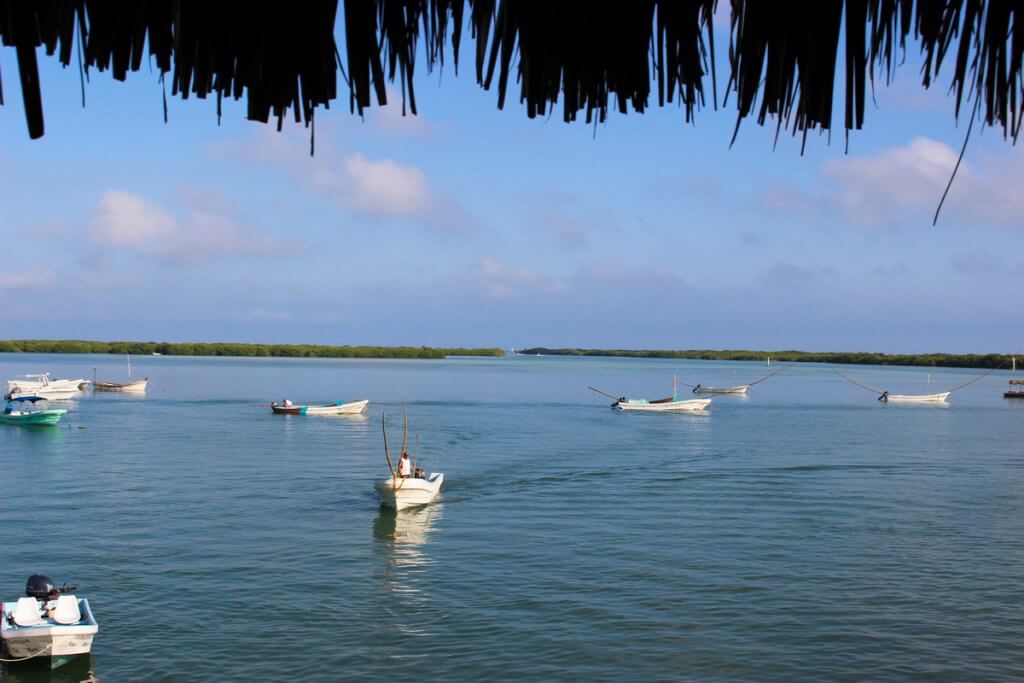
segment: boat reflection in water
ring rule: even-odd
[[[424,566],[431,561],[421,550],[428,540],[435,521],[441,518],[443,513],[443,504],[433,504],[404,510],[397,512],[391,508],[381,507],[379,516],[374,520],[373,530],[375,539],[386,546],[390,567],[410,569]]]
[[[103,679],[96,673],[93,663],[91,654],[82,654],[74,657],[64,664],[52,670],[44,657],[38,661],[29,661],[14,665],[0,664],[0,679],[6,683],[100,683]]]
[[[374,572],[383,589],[379,595],[380,603],[377,608],[384,621],[381,628],[397,637],[420,637],[436,634],[435,625],[443,624],[447,615],[442,603],[432,599],[436,585],[432,581],[432,560],[426,549],[435,529],[435,524],[443,515],[443,505],[436,504],[397,512],[388,508],[382,508],[373,525],[375,548],[387,558],[383,567]]]

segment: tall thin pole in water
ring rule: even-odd
[[[126,354],[126,355],[128,374],[129,382],[131,379],[131,371],[130,354]]]

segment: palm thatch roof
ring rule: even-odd
[[[476,81],[486,90],[496,90],[499,108],[517,94],[529,117],[543,116],[560,107],[563,120],[603,121],[609,109],[642,112],[653,104],[679,103],[688,121],[704,106],[736,108],[737,124],[749,117],[795,133],[831,129],[838,73],[845,130],[861,128],[870,84],[887,77],[915,42],[923,57],[922,86],[928,88],[942,75],[953,96],[952,109],[957,116],[966,110],[1016,142],[1024,108],[1024,0],[732,0],[721,11],[730,13],[727,79],[720,84],[714,55],[717,0],[646,0],[533,2],[529,0],[343,0],[343,55],[335,41],[338,0],[252,3],[217,0],[140,0],[121,4],[110,0],[0,0],[0,42],[14,47],[30,137],[44,134],[44,110],[37,58],[39,49],[88,76],[92,70],[108,71],[121,82],[145,63],[153,65],[173,97],[216,97],[218,117],[222,98],[246,99],[248,119],[281,123],[289,113],[310,126],[317,107],[328,107],[336,99],[339,77],[348,90],[351,112],[387,102],[386,82],[398,82],[407,110],[416,114],[415,77],[418,60],[430,71],[451,64],[457,71],[464,37],[470,38]]]

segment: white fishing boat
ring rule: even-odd
[[[369,402],[368,399],[347,402],[339,401],[333,404],[320,406],[310,405],[295,405],[286,399],[280,403],[275,402],[271,403],[272,412],[276,414],[311,415],[353,415],[365,413]]]
[[[662,412],[689,412],[705,410],[712,402],[711,398],[691,399],[684,399],[679,396],[675,378],[673,378],[673,396],[656,400],[638,399],[623,397],[617,398],[608,393],[592,387],[587,387],[595,392],[614,399],[611,407],[618,410],[629,411]]]
[[[128,381],[123,383],[100,381],[96,379],[96,369],[94,366],[94,378],[92,383],[94,391],[105,391],[135,393],[144,393],[148,386],[148,377],[138,380],[131,380],[131,366],[130,355],[126,354],[127,369]]]
[[[432,503],[438,495],[444,479],[443,473],[431,473],[424,478],[407,477],[409,478],[393,477],[375,482],[375,488],[378,494],[381,505],[399,510]]]
[[[386,425],[386,416],[382,414],[382,428],[385,456],[391,477],[374,482],[381,506],[392,507],[397,511],[412,507],[429,504],[434,501],[439,494],[444,478],[444,474],[435,472],[427,474],[416,466],[418,455],[418,436],[412,460],[408,460],[408,416],[403,406],[403,434],[401,456],[405,460],[400,460],[397,469],[392,463],[389,452]]]
[[[37,394],[41,391],[57,391],[70,390],[75,393],[89,384],[85,379],[50,379],[49,373],[39,373],[25,375],[7,381],[8,392],[18,390],[24,393],[29,392]]]
[[[88,600],[70,593],[78,587],[65,585],[57,589],[49,578],[42,575],[32,575],[26,585],[26,596],[14,601],[3,601],[0,621],[0,637],[2,641],[5,664],[41,660],[47,661],[52,669],[66,663],[76,656],[88,654],[98,630],[98,624],[91,610]]]
[[[698,384],[692,388],[692,393],[697,394],[746,394],[751,385],[744,385],[738,386],[717,388],[715,387],[709,387]]]
[[[134,393],[143,393],[147,390],[148,384],[148,378],[122,383],[118,383],[99,381],[93,381],[93,389],[96,391],[112,391]]]
[[[340,401],[333,405],[321,406],[307,406],[306,415],[343,415],[360,414],[366,411],[369,402],[368,398],[363,400],[353,401],[348,402]]]
[[[82,392],[76,387],[54,388],[50,386],[34,389],[26,389],[16,385],[3,397],[8,400],[29,397],[33,396],[50,401],[55,400],[68,400],[76,396]]]
[[[884,402],[903,403],[946,403],[951,393],[950,391],[932,394],[911,395],[891,394],[885,391],[879,396],[879,400]]]
[[[984,373],[947,391],[935,393],[917,394],[893,394],[887,391],[861,383],[847,376],[836,369],[831,368],[835,373],[848,382],[878,395],[876,400],[886,403],[938,404],[946,404],[951,394],[979,381],[996,371],[1001,366],[997,366]],[[931,382],[931,374],[929,373],[926,387],[930,388]]]
[[[785,367],[774,371],[767,375],[747,384],[723,387],[717,387],[705,386],[701,384],[691,385],[683,383],[678,383],[691,388],[692,393],[696,394],[715,395],[725,395],[729,394],[745,396],[751,387],[761,383],[784,371]],[[675,382],[675,376],[673,378]]]

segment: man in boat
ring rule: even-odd
[[[409,455],[407,451],[403,451],[398,464],[398,476],[401,478],[410,478],[412,473],[411,463],[409,459]]]

